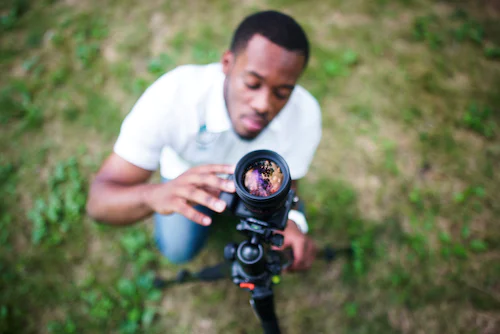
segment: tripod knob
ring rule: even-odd
[[[279,247],[281,247],[283,244],[284,240],[284,236],[280,234],[273,234],[271,238],[271,242],[274,246]]]
[[[237,247],[238,245],[235,243],[230,243],[226,245],[224,249],[224,258],[229,261],[233,261],[235,260]]]

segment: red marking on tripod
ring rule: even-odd
[[[252,283],[246,283],[244,282],[239,284],[240,288],[247,288],[251,290],[253,290],[255,287],[256,286]]]

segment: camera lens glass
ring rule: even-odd
[[[266,159],[253,162],[245,170],[243,183],[246,191],[247,191],[252,195],[262,197],[267,197],[277,192],[281,188],[284,178],[283,173],[278,165],[273,161]]]

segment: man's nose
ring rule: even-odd
[[[251,107],[258,113],[262,115],[263,114],[267,114],[270,110],[270,93],[265,90],[263,90],[256,95],[252,101],[252,103]]]

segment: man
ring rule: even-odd
[[[297,189],[297,180],[306,174],[321,136],[321,119],[319,104],[306,90],[295,84],[307,65],[309,54],[309,43],[303,30],[291,17],[274,11],[267,11],[249,15],[235,31],[230,49],[223,54],[220,64],[181,66],[163,75],[145,91],[124,121],[113,152],[104,163],[91,185],[87,207],[89,215],[100,221],[118,225],[131,224],[154,213],[156,237],[160,251],[174,263],[187,262],[200,251],[207,237],[213,214],[223,212],[226,204],[217,198],[220,191],[235,192],[235,184],[219,175],[234,173],[234,166],[243,155],[257,149],[273,150],[284,157],[290,168],[293,189]],[[284,247],[292,247],[295,261],[290,269],[301,270],[309,268],[315,256],[316,247],[311,238],[306,235],[307,225],[304,216],[297,211],[291,211],[287,227],[283,233],[285,237]],[[163,183],[157,184],[147,183],[159,163]]]

